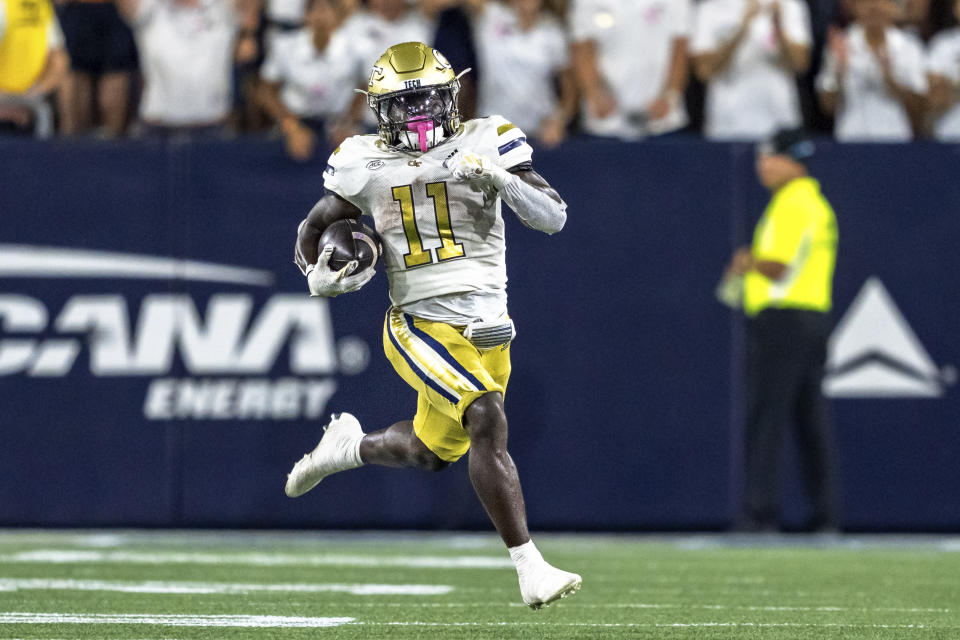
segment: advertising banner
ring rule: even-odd
[[[4,141],[0,161],[0,525],[490,528],[467,479],[466,459],[441,473],[365,468],[335,476],[297,501],[284,496],[285,473],[319,438],[331,412],[350,411],[369,432],[412,417],[417,399],[382,355],[381,334],[388,300],[386,278],[380,273],[362,291],[330,300],[311,298],[292,258],[297,225],[321,194],[325,153],[305,165],[287,160],[278,144],[256,141],[180,144]],[[752,149],[687,141],[629,145],[605,141],[573,141],[554,151],[536,153],[535,166],[569,203],[567,228],[551,237],[524,228],[506,208],[510,308],[519,332],[512,348],[513,371],[506,399],[511,452],[519,467],[532,527],[591,530],[722,528],[732,523],[741,493],[740,319],[713,300],[714,287],[732,248],[745,242],[767,198],[752,176]],[[960,255],[952,247],[960,236],[960,192],[946,182],[955,149],[844,148],[826,145],[813,165],[838,213],[841,241],[836,291],[837,320],[826,390],[835,397],[846,522],[862,529],[960,527],[960,471],[950,460],[960,446],[954,364],[960,361],[953,318],[960,317]],[[943,169],[906,180],[902,175],[932,153]],[[794,482],[787,485],[788,517],[801,521],[805,511]]]

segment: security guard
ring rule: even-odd
[[[803,163],[813,155],[814,146],[801,129],[782,130],[758,147],[756,169],[760,182],[774,194],[755,231],[752,248],[740,248],[734,255],[725,275],[727,286],[742,280],[742,304],[748,320],[747,366],[746,495],[744,529],[772,530],[778,527],[780,486],[779,473],[782,438],[791,423],[795,426],[804,475],[813,508],[812,529],[819,530],[836,528],[835,473],[831,414],[821,389],[828,337],[831,329],[832,280],[837,250],[837,228],[834,212]]]

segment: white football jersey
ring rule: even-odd
[[[493,319],[506,314],[506,272],[504,227],[499,196],[481,190],[471,182],[456,180],[442,163],[455,152],[468,150],[488,157],[494,163],[508,170],[531,162],[532,151],[523,132],[499,115],[464,122],[460,132],[425,153],[390,149],[375,135],[354,136],[344,141],[331,155],[325,171],[325,187],[358,207],[364,214],[372,217],[384,244],[384,259],[392,303],[409,313],[432,320],[464,325],[475,319]]]

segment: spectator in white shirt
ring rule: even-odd
[[[470,0],[465,6],[471,13],[479,67],[479,116],[501,114],[549,148],[561,142],[575,111],[576,94],[569,62],[567,39],[559,17],[547,9],[543,0],[510,0],[503,2],[488,0]],[[559,97],[554,84],[559,84]]]
[[[307,4],[307,0],[264,0],[263,11],[264,26],[263,37],[263,45],[264,51],[269,52],[276,37],[283,34],[298,30],[304,26]]]
[[[266,0],[264,7],[265,20],[268,30],[279,32],[292,31],[303,26],[307,9],[307,0]]]
[[[132,24],[139,52],[144,84],[140,105],[140,119],[157,133],[207,129],[214,130],[223,125],[231,111],[233,97],[232,74],[239,33],[244,30],[245,39],[257,22],[259,7],[255,0],[120,0],[120,9]],[[247,56],[256,55],[256,49],[244,48]]]
[[[901,12],[895,0],[856,0],[854,4],[855,22],[844,32],[831,32],[824,66],[817,79],[817,88],[824,113],[835,114],[834,136],[840,141],[878,141],[891,142],[910,141],[922,127],[927,85],[923,46],[917,38],[893,26]]]
[[[586,132],[595,135],[634,139],[671,132],[686,127],[688,120],[683,98],[688,79],[688,44],[691,20],[691,0],[573,0],[570,22],[573,66],[582,97],[583,125]]]
[[[936,139],[946,142],[960,142],[960,25],[936,35],[931,42],[927,65],[929,77],[929,98],[933,121],[933,132]],[[954,12],[956,19],[960,22],[960,0],[954,0]]]
[[[698,76],[707,86],[705,122],[705,134],[709,139],[757,141],[769,137],[775,130],[800,126],[802,121],[796,76],[805,72],[809,66],[812,41],[809,10],[803,0],[704,0],[698,8],[693,43],[694,68]]]
[[[365,62],[368,71],[379,57],[391,46],[398,43],[415,41],[432,44],[435,27],[435,17],[436,9],[451,4],[450,0],[422,0],[416,3],[409,3],[405,0],[368,0],[367,4],[356,11],[345,21],[341,27],[355,51]],[[364,123],[369,129],[378,125],[371,109],[365,109],[363,113]]]
[[[308,6],[308,0],[264,0],[263,13],[266,27],[265,32],[265,49],[269,49],[272,40],[279,34],[295,31],[303,27]],[[345,20],[356,8],[358,0],[340,0],[340,12]]]
[[[279,124],[284,135],[288,153],[296,160],[306,160],[312,156],[316,143],[315,132],[326,136],[333,145],[356,133],[355,122],[365,104],[363,96],[351,90],[363,86],[369,63],[357,55],[345,33],[338,30],[342,17],[342,7],[339,0],[310,0],[307,5],[306,26],[299,30],[278,35],[274,38],[260,72],[263,81],[259,97],[265,109]]]
[[[357,48],[363,47],[367,50],[365,57],[369,58],[368,67],[372,65],[386,49],[397,43],[415,41],[431,44],[434,31],[433,6],[437,2],[422,2],[412,5],[404,0],[368,0],[366,7],[358,10],[346,20],[342,27]]]

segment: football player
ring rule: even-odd
[[[508,427],[502,399],[510,373],[510,343],[516,332],[507,311],[504,222],[501,216],[501,201],[508,203],[525,226],[551,234],[560,231],[566,220],[566,203],[531,166],[532,151],[522,131],[499,115],[461,122],[457,104],[460,81],[443,54],[418,41],[391,46],[374,65],[365,94],[378,122],[378,134],[349,137],[331,155],[325,171],[326,195],[315,205],[299,228],[295,254],[313,296],[332,297],[360,289],[374,274],[372,267],[355,273],[355,261],[336,272],[327,265],[334,246],[318,247],[322,231],[336,220],[371,215],[381,236],[392,305],[386,315],[383,337],[385,353],[399,375],[419,393],[415,417],[366,435],[355,417],[347,413],[334,415],[317,447],[297,462],[287,479],[286,492],[291,498],[304,494],[329,474],[367,464],[441,470],[469,451],[469,474],[476,493],[504,541],[517,568],[522,598],[534,610],[578,590],[582,577],[547,564],[530,538],[518,472],[507,450]]]

